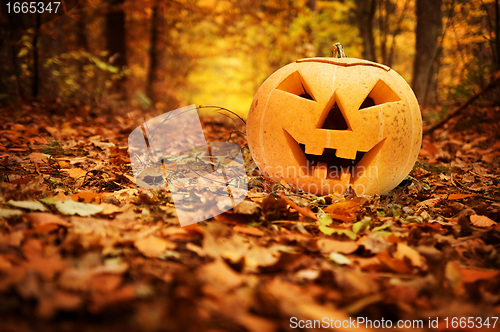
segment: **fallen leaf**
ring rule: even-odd
[[[117,213],[121,211],[121,208],[113,204],[106,203],[102,203],[99,205],[102,209],[102,211],[98,213],[102,215],[111,215]]]
[[[68,169],[70,168],[70,164],[66,161],[62,160],[58,161],[57,163],[61,169]]]
[[[265,233],[261,230],[256,227],[250,227],[238,225],[237,225],[232,229],[235,231],[241,233],[257,236],[263,236]]]
[[[471,197],[477,196],[477,194],[451,194],[448,196],[448,200],[458,200],[466,198]]]
[[[334,203],[324,208],[324,212],[330,214],[333,219],[339,220],[344,222],[348,222],[353,221],[356,217],[356,212],[360,210],[360,205],[354,201],[344,201],[342,202]]]
[[[23,212],[21,210],[7,209],[0,209],[0,218],[9,219],[21,216]]]
[[[417,204],[419,206],[424,206],[430,208],[434,207],[440,202],[442,198],[440,197],[435,197],[437,198],[433,198],[422,201]]]
[[[111,292],[118,288],[122,282],[122,276],[115,274],[104,273],[102,274],[98,274],[93,276],[90,282],[90,289],[103,293]]]
[[[19,247],[24,238],[24,232],[23,230],[19,230],[8,234],[1,234],[0,232],[0,244],[4,244],[15,247]]]
[[[477,227],[484,228],[490,227],[491,226],[496,225],[496,222],[489,218],[485,216],[479,215],[471,215],[470,218],[471,224]]]
[[[321,253],[326,254],[334,252],[345,254],[349,254],[355,252],[359,248],[359,244],[355,242],[351,241],[343,241],[326,238],[323,238],[317,241],[317,246]]]
[[[494,278],[500,274],[499,270],[474,269],[467,268],[461,268],[461,273],[463,282],[466,283],[473,283],[477,281],[484,280],[486,280]]]
[[[245,200],[243,200],[233,208],[233,212],[237,214],[252,215],[259,214],[260,212],[260,208],[259,204],[256,203],[251,201]]]
[[[282,193],[281,198],[285,200],[288,204],[291,207],[301,214],[314,220],[318,220],[316,214],[312,212],[310,208],[306,206],[300,206],[291,199]]]
[[[29,159],[30,157],[31,162],[36,163],[43,163],[47,161],[47,156],[41,153],[37,152],[32,152],[34,153],[29,154]]]
[[[394,258],[389,254],[387,250],[386,250],[379,252],[376,256],[381,263],[394,272],[406,274],[411,273],[411,269],[410,268],[403,260]]]
[[[204,282],[210,285],[211,289],[213,287],[219,288],[220,291],[225,292],[235,289],[240,286],[243,282],[242,277],[228,266],[226,263],[219,259],[212,262],[204,265],[198,269],[197,273],[200,279]]]
[[[318,229],[323,233],[326,235],[331,235],[336,234],[341,235],[345,235],[352,240],[356,240],[357,236],[352,230],[343,228],[336,228],[325,226],[319,226]]]
[[[65,171],[69,174],[69,176],[75,179],[77,179],[85,177],[87,173],[87,171],[79,168],[72,168]]]
[[[0,271],[10,270],[8,269],[12,268],[12,263],[7,259],[4,256],[0,255]]]
[[[67,201],[55,201],[54,205],[60,213],[68,215],[79,215],[83,217],[93,215],[102,211],[103,209],[102,207],[97,205],[77,202],[69,200]]]
[[[371,217],[366,216],[360,221],[353,224],[352,229],[353,232],[357,234],[359,234],[363,233],[370,228],[371,218]]]
[[[19,208],[36,211],[47,211],[47,208],[41,203],[37,201],[17,201],[9,200],[7,203],[12,206]]]
[[[51,318],[56,314],[58,310],[63,310],[67,311],[74,310],[80,307],[82,303],[82,299],[78,295],[63,291],[57,290],[51,294],[47,294],[41,297],[37,309],[37,313],[40,317],[45,318]]]
[[[68,227],[72,225],[64,220],[61,216],[49,213],[37,212],[39,213],[30,213],[25,215],[26,219],[28,219],[31,223],[37,233],[49,232],[54,229],[56,229],[60,226]]]
[[[382,232],[380,231],[376,231],[378,232],[373,232],[367,236],[362,237],[358,242],[360,246],[361,245],[368,251],[374,254],[376,254],[382,251],[387,249],[391,244],[378,234]],[[389,225],[391,224],[387,224],[385,225]]]
[[[125,285],[120,288],[114,291],[107,293],[93,292],[89,302],[91,302],[88,308],[90,312],[95,313],[100,311],[107,306],[109,306],[115,303],[123,303],[131,300],[136,297],[136,290],[134,286],[130,285]]]
[[[148,236],[136,240],[134,243],[135,247],[143,254],[148,257],[157,257],[162,254],[168,249],[175,249],[176,245],[175,243],[155,236]]]
[[[403,261],[406,259],[408,259],[412,266],[424,271],[427,267],[425,259],[417,250],[412,248],[404,243],[398,243],[395,251],[392,256],[396,259]]]
[[[101,203],[103,196],[102,194],[91,192],[80,192],[73,194],[71,197],[71,199],[78,202],[93,203]]]
[[[449,286],[457,296],[463,295],[465,291],[461,270],[458,261],[450,261],[446,263],[445,272],[445,276]]]
[[[335,252],[331,252],[328,257],[328,258],[334,262],[339,265],[349,265],[351,264],[351,260],[347,257],[342,254]]]

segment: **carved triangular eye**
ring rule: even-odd
[[[380,79],[375,85],[363,102],[360,106],[359,110],[371,107],[390,102],[395,102],[400,101],[400,97],[384,82]]]
[[[290,75],[277,86],[277,89],[296,95],[302,98],[311,100],[316,101],[310,89],[305,81],[298,71],[296,71]]]

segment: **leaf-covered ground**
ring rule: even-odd
[[[482,107],[451,121],[447,128],[425,138],[419,159],[409,177],[388,195],[371,197],[295,195],[285,183],[273,184],[254,172],[248,176],[251,189],[247,199],[235,209],[208,221],[185,227],[179,226],[170,194],[165,190],[145,190],[137,187],[132,176],[126,137],[145,119],[138,112],[99,116],[88,109],[32,104],[1,109],[0,140],[0,331],[286,331],[299,324],[305,326],[315,320],[334,322],[358,317],[378,321],[412,320],[414,331],[444,331],[452,329],[452,318],[475,317],[474,330],[494,331],[500,328],[500,322],[493,328],[494,317],[500,317],[500,224],[500,139],[500,108]],[[215,140],[226,140],[235,122],[204,118],[206,136]],[[351,327],[352,331],[373,331],[382,329],[368,326]],[[243,149],[248,166],[248,150]],[[484,324],[479,329],[479,317]]]

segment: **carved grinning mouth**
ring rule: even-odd
[[[291,151],[303,170],[305,170],[304,175],[318,177],[318,178],[340,180],[343,174],[349,174],[349,183],[353,184],[366,172],[384,145],[386,138],[383,139],[368,151],[357,151],[355,159],[347,159],[336,157],[336,149],[325,148],[321,155],[307,154],[305,151],[306,144],[298,143],[286,130],[282,129],[286,138]]]
[[[355,160],[349,159],[340,158],[336,156],[336,149],[325,148],[323,153],[321,155],[317,155],[309,154],[305,153],[305,144],[298,144],[304,154],[306,158],[310,163],[313,166],[319,165],[321,163],[326,163],[328,168],[334,169],[337,168],[343,169],[356,166],[363,157],[366,152],[357,151]]]

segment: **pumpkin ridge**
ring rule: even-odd
[[[347,67],[361,65],[377,67],[389,72],[391,68],[382,64],[376,63],[369,61],[361,59],[353,58],[342,58],[320,57],[315,57],[313,58],[309,58],[299,59],[295,61],[295,63],[316,62],[337,65]]]

